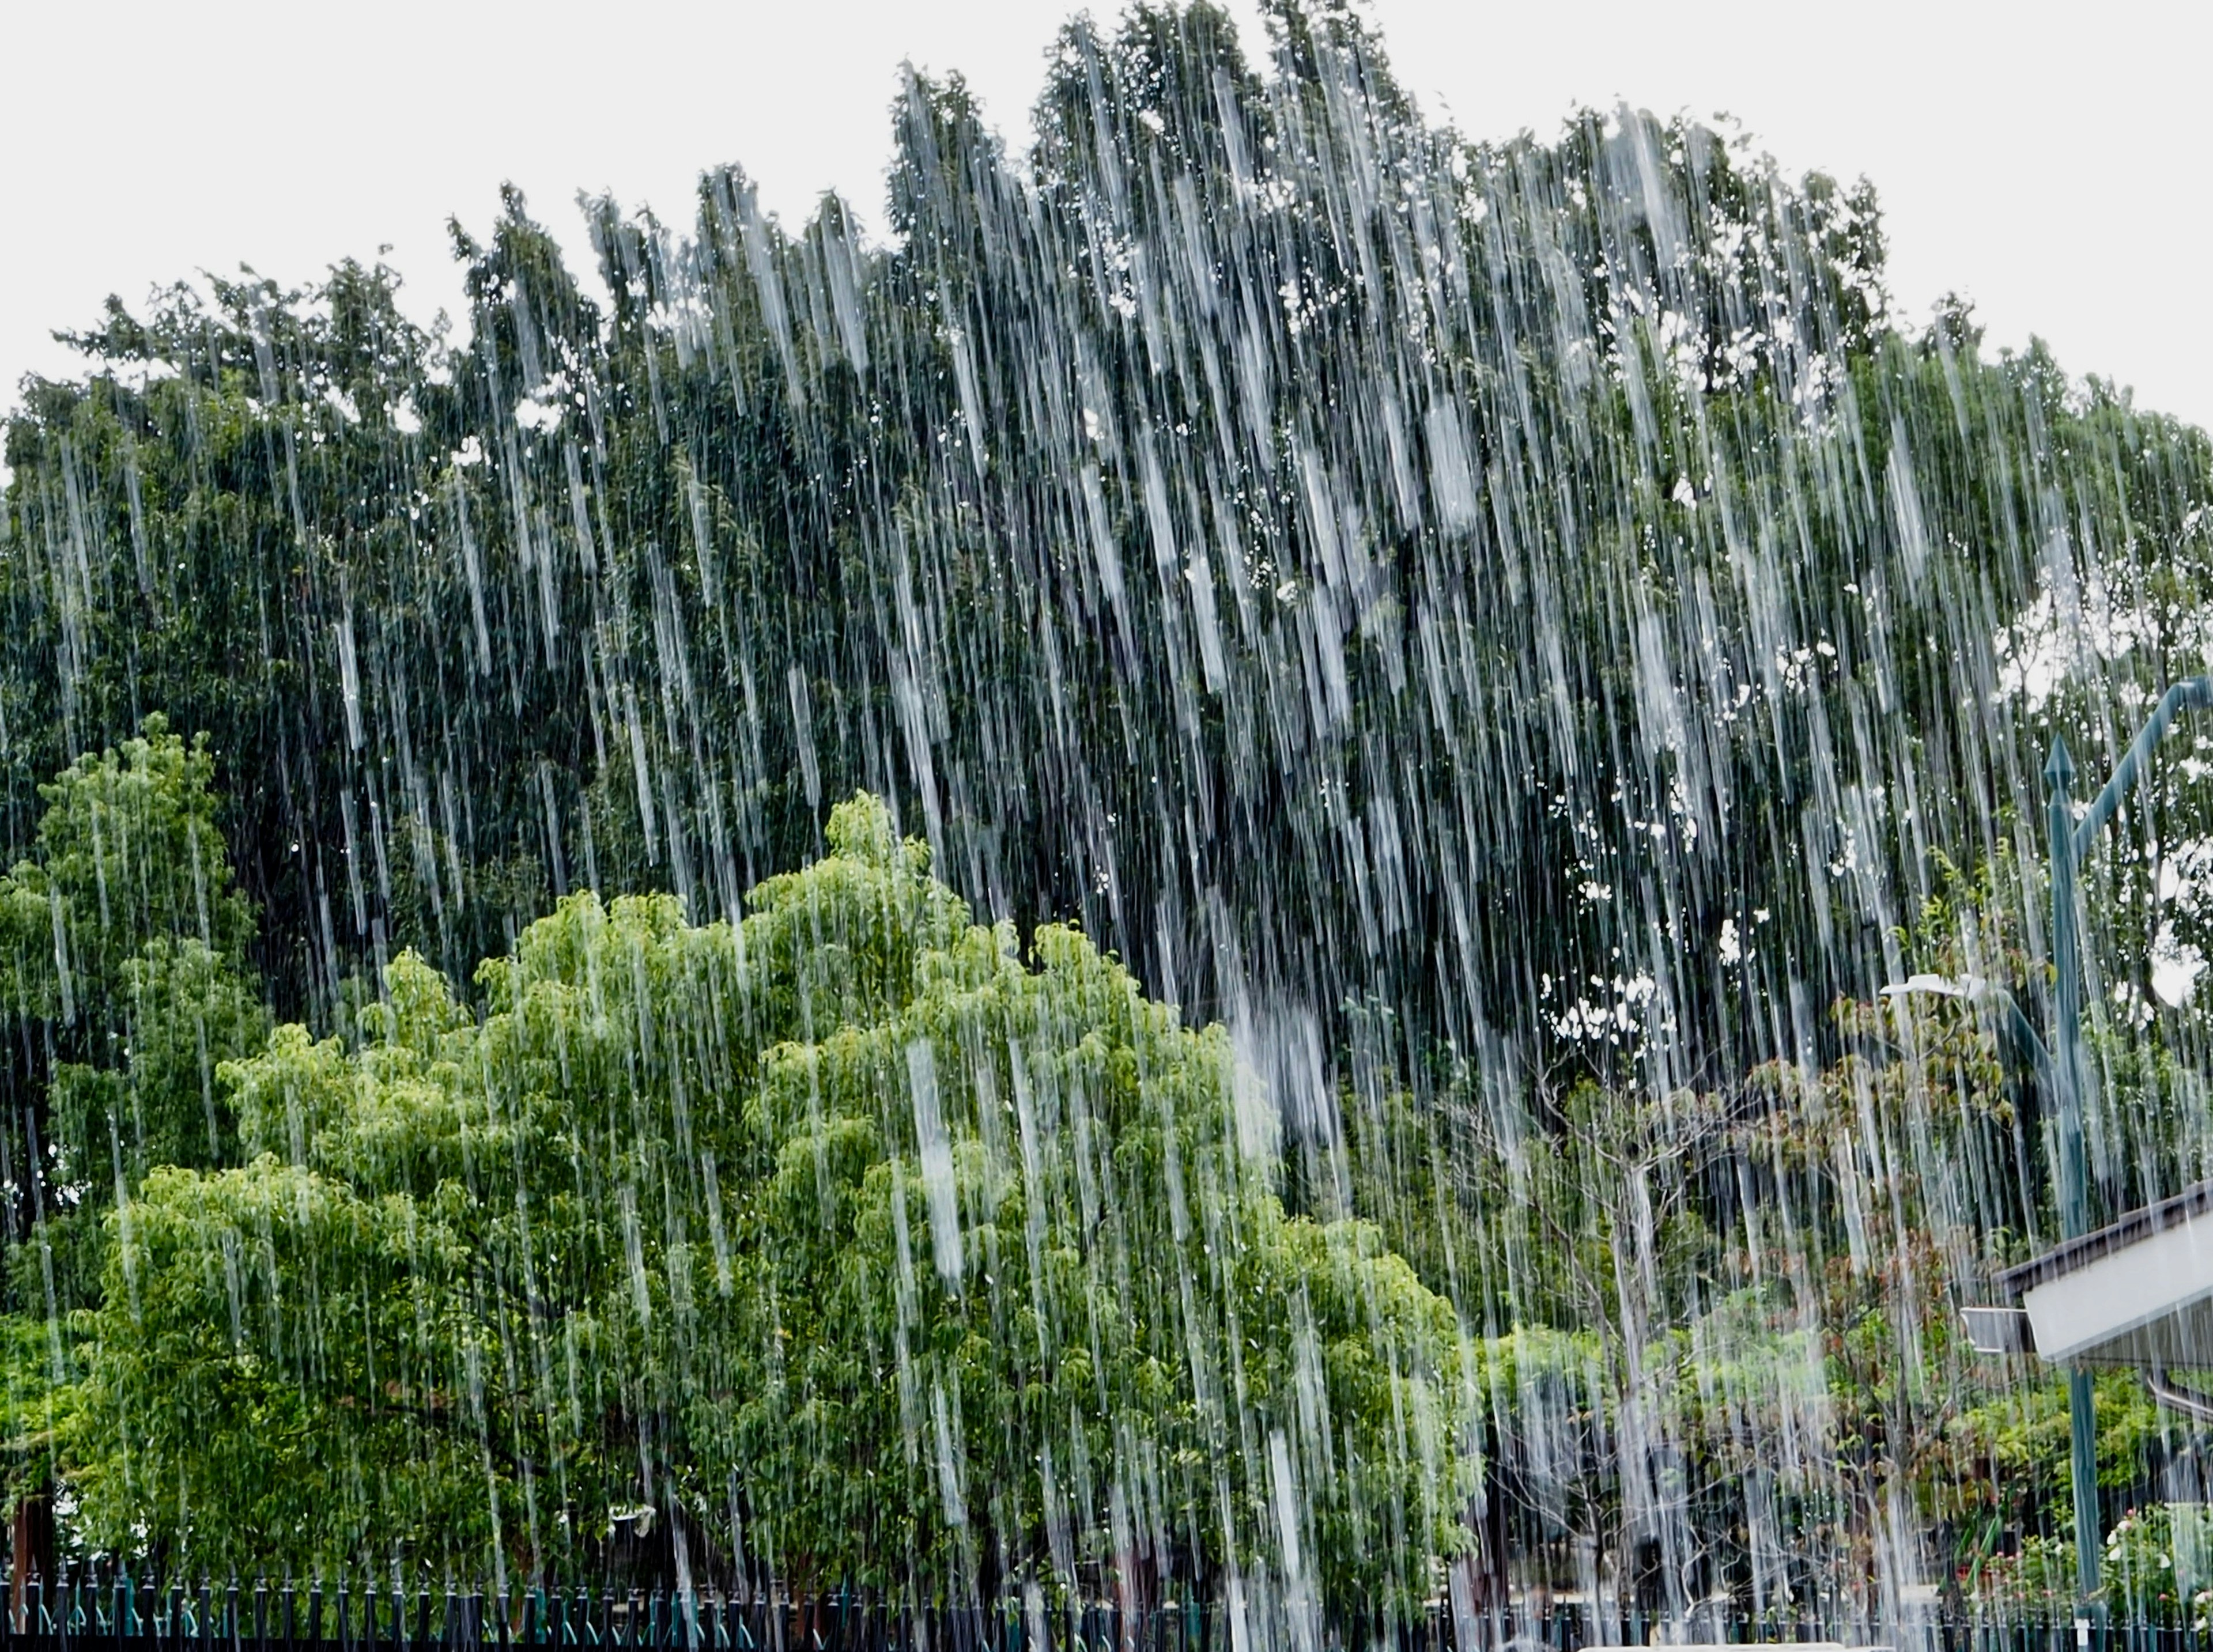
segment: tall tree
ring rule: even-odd
[[[1219,1592],[1227,1578],[1277,1611],[1357,1617],[1419,1600],[1436,1557],[1455,1551],[1472,1478],[1470,1403],[1453,1314],[1364,1223],[1289,1217],[1275,1196],[1273,1150],[1220,1027],[1192,1032],[1073,929],[1040,929],[1026,966],[1009,926],[978,927],[875,800],[860,798],[832,812],[826,859],[760,887],[742,924],[688,924],[671,899],[570,897],[480,973],[491,1010],[479,1025],[420,960],[396,960],[357,1049],[282,1027],[264,1052],[226,1067],[249,1161],[225,1170],[160,1170],[114,1217],[105,1301],[88,1326],[66,1460],[91,1541],[154,1541],[194,1565],[490,1567],[541,1576],[576,1565],[621,1509],[655,1510],[691,1568],[752,1560],[798,1588],[845,1583],[993,1594],[1013,1579],[1153,1600],[1167,1583]]]

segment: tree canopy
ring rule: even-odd
[[[1246,1587],[1285,1601],[1404,1600],[1468,1532],[1462,1603],[1513,1579],[1649,1606],[1894,1599],[1910,1580],[2033,1597],[2067,1537],[2049,1379],[1959,1347],[1949,1309],[2053,1234],[2049,1117],[1972,1012],[1879,997],[1917,969],[1988,976],[2045,1008],[2042,761],[2055,735],[2094,773],[2213,642],[2213,443],[2045,351],[1989,349],[1964,302],[1899,315],[1872,188],[1783,171],[1728,126],[1619,107],[1492,142],[1423,119],[1369,27],[1339,0],[1268,0],[1259,40],[1202,0],[1068,24],[1018,155],[957,78],[899,77],[882,240],[843,201],[780,222],[735,166],[709,169],[680,219],[586,198],[587,271],[511,189],[486,235],[454,234],[468,308],[442,329],[409,320],[393,271],[347,261],[311,283],[210,277],[98,317],[76,378],[27,384],[0,497],[0,1140],[9,1441],[24,1476],[64,1471],[87,1533],[204,1563],[561,1564],[642,1522],[729,1567],[932,1588]],[[2213,741],[2172,747],[2083,872],[2096,1199],[2119,1211],[2213,1171],[2201,972],[2213,946]],[[2109,1381],[2100,1396],[2108,1515],[2199,1471],[2143,1396]]]
[[[688,924],[673,898],[570,896],[481,970],[482,1021],[416,955],[395,960],[353,1045],[289,1025],[222,1072],[236,1108],[239,1163],[155,1170],[112,1219],[104,1300],[79,1326],[82,1372],[61,1451],[89,1542],[154,1545],[203,1566],[330,1570],[405,1554],[437,1567],[539,1576],[579,1563],[624,1509],[657,1511],[695,1558],[771,1566],[787,1581],[967,1590],[1030,1577],[1062,1589],[1214,1586],[1226,1573],[1341,1612],[1420,1599],[1433,1557],[1454,1552],[1473,1476],[1472,1385],[1453,1313],[1363,1222],[1288,1216],[1275,1192],[1271,1143],[1240,1124],[1236,1063],[1222,1029],[1190,1030],[1074,928],[1041,928],[1025,963],[1011,926],[978,927],[873,799],[833,810],[826,858],[755,890],[742,923]]]

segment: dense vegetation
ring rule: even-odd
[[[456,335],[407,322],[388,271],[345,265],[309,290],[210,279],[82,332],[83,378],[27,385],[0,519],[0,809],[21,863],[6,883],[9,1238],[24,1484],[64,1466],[82,1512],[76,1538],[316,1562],[489,1544],[542,1566],[599,1541],[608,1507],[681,1506],[717,1558],[786,1570],[979,1587],[1038,1567],[1210,1579],[1248,1559],[1279,1425],[1335,1601],[1416,1589],[1466,1515],[1468,1589],[1534,1579],[1661,1603],[2035,1586],[2063,1519],[2050,1381],[1956,1347],[1950,1305],[2052,1228],[2037,1099],[1972,1018],[1873,997],[1913,968],[1971,969],[2041,995],[2037,767],[2057,730],[2099,771],[2157,684],[2203,662],[2213,448],[2036,351],[1990,358],[1962,305],[1920,327],[1888,314],[1873,192],[1783,176],[1724,133],[1629,111],[1576,116],[1557,140],[1477,143],[1422,122],[1355,17],[1283,0],[1260,63],[1203,3],[1070,27],[1051,64],[1029,156],[1006,155],[956,80],[899,88],[886,245],[864,245],[838,201],[796,228],[766,218],[735,167],[706,174],[689,232],[589,201],[599,300],[512,194],[485,243],[455,234],[472,307]],[[2092,1147],[2107,1206],[2172,1190],[2205,1167],[2200,1015],[2156,993],[2152,970],[2206,943],[2210,830],[2197,759],[2164,766],[2089,879],[2101,1072]],[[1114,1243],[1087,1251],[1106,1185],[1009,1181],[1017,1076],[1106,1132]],[[2119,1381],[2105,1436],[2115,1509],[2167,1494],[2195,1459]],[[773,1437],[783,1464],[898,1461],[882,1494],[768,1469],[729,1504],[728,1470]],[[1344,1451],[1268,1410],[1307,1353],[1320,1356]],[[881,887],[913,913],[881,979],[838,951]],[[1210,1348],[1260,1309],[1270,1367],[1231,1405]],[[300,1465],[266,1509],[215,1513],[252,1450]],[[1183,1257],[1175,1311],[1110,1274],[1114,1256]],[[806,1370],[759,1366],[801,1304]],[[972,928],[924,866],[1013,931]],[[1403,1433],[1401,1384],[1436,1415]]]
[[[1187,1031],[1075,930],[1041,929],[1027,969],[1010,927],[979,928],[870,799],[834,811],[827,858],[759,888],[744,923],[689,926],[673,897],[569,898],[479,974],[488,1011],[479,1022],[413,953],[394,960],[352,1046],[288,1026],[222,1072],[240,1143],[226,1168],[159,1165],[137,1179],[112,1226],[102,1307],[78,1324],[83,1375],[50,1404],[86,1542],[307,1576],[387,1553],[476,1571],[497,1556],[522,1576],[575,1575],[620,1517],[671,1520],[692,1567],[719,1578],[752,1564],[796,1588],[833,1583],[995,1593],[1009,1572],[1076,1584],[1143,1563],[1155,1580],[1271,1570],[1342,1605],[1418,1598],[1427,1556],[1450,1551],[1473,1469],[1453,1316],[1363,1223],[1288,1218],[1270,1190],[1269,1143],[1241,1143],[1226,1039]],[[147,1006],[142,1025],[170,1035],[200,1004],[192,990]],[[1277,1531],[1273,1475],[1294,1474],[1305,1531]],[[189,1089],[165,1070],[131,1077],[149,1100]]]

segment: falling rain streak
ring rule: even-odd
[[[2041,1023],[2051,991],[2040,763],[2055,732],[2102,774],[2166,682],[2204,668],[2213,462],[2204,436],[2029,353],[1987,353],[1966,306],[1893,314],[1873,191],[1783,174],[1731,132],[1624,108],[1495,143],[1425,124],[1355,15],[1283,0],[1253,42],[1202,3],[1069,26],[1051,60],[1030,154],[1007,153],[958,82],[907,75],[893,103],[887,237],[866,243],[841,202],[786,225],[734,166],[705,174],[688,228],[585,198],[599,283],[581,283],[513,192],[487,241],[454,231],[470,308],[450,332],[405,320],[388,270],[344,264],[309,290],[210,277],[82,332],[83,379],[27,385],[0,519],[0,966],[7,1002],[7,1456],[19,1573],[90,1561],[385,1588],[640,1581],[726,1598],[1015,1602],[1029,1623],[1088,1603],[1221,1612],[1237,1645],[1349,1643],[1433,1612],[1468,1636],[1569,1606],[1582,1635],[1832,1631],[2070,1609],[2066,1391],[2048,1367],[1969,1349],[1956,1310],[2058,1235],[2052,1119],[2030,1071],[1968,998],[1880,993],[1917,975],[2006,982]],[[2198,999],[2213,890],[2204,735],[2185,728],[2083,869],[2091,1198],[2109,1216],[2200,1180],[2213,1140]],[[2213,1576],[2198,1436],[2121,1371],[2099,1383],[2108,1611],[2186,1627]]]

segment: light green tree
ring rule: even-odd
[[[103,1305],[89,1318],[66,1447],[92,1541],[155,1540],[210,1566],[419,1563],[546,1574],[573,1563],[628,1511],[654,1509],[694,1565],[751,1564],[802,1588],[850,1583],[988,1594],[1016,1580],[1131,1597],[1235,1586],[1283,1611],[1380,1611],[1427,1593],[1432,1561],[1455,1550],[1472,1477],[1469,1393],[1453,1314],[1365,1223],[1289,1217],[1238,1118],[1240,1078],[1224,1033],[1189,1029],[1076,930],[1046,926],[1024,960],[1011,925],[978,926],[871,798],[835,810],[824,860],[756,889],[742,924],[688,924],[674,899],[571,897],[480,972],[481,1022],[419,959],[395,961],[357,1048],[280,1027],[261,1053],[227,1067],[245,1165],[155,1173],[113,1219]]]
[[[250,960],[254,915],[234,886],[228,854],[216,826],[212,759],[204,738],[189,745],[156,713],[117,748],[81,757],[46,786],[35,852],[0,876],[0,1013],[8,1020],[2,1071],[27,1121],[27,1161],[11,1173],[18,1204],[5,1274],[15,1313],[0,1317],[0,1450],[8,1501],[46,1496],[54,1472],[54,1450],[75,1397],[63,1319],[98,1299],[106,1220],[158,1166],[216,1166],[234,1156],[235,1139],[217,1079],[218,1064],[259,1045],[268,1028]]]

